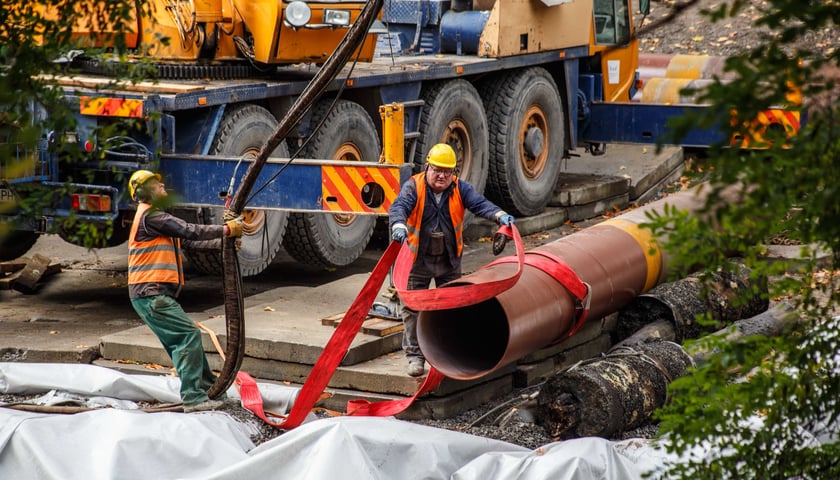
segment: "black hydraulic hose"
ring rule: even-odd
[[[260,172],[270,155],[330,86],[339,72],[345,65],[355,49],[361,46],[369,29],[382,7],[384,0],[370,0],[364,6],[355,22],[336,49],[297,99],[250,165],[231,202],[230,209],[236,216],[242,213],[249,194],[253,187]],[[219,378],[208,391],[209,397],[214,398],[226,391],[233,383],[241,365],[244,354],[245,343],[242,287],[235,239],[226,237],[223,241],[224,302],[227,334],[225,359]]]

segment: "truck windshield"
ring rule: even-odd
[[[595,0],[594,9],[595,41],[599,44],[620,44],[628,42],[630,38],[630,20],[629,15],[628,0]]]

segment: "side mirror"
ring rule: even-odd
[[[639,0],[639,9],[641,14],[645,15],[649,15],[650,13],[650,0]]]

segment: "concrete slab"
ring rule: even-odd
[[[638,193],[634,203],[641,205],[655,200],[659,198],[668,185],[678,181],[684,175],[684,168],[683,164],[679,164],[674,170],[664,177],[658,182],[652,186],[647,191],[640,193]]]
[[[630,196],[632,200],[637,200],[643,194],[650,191],[656,186],[661,184],[663,180],[677,172],[681,174],[684,169],[684,153],[681,147],[666,147],[658,154],[656,154],[654,159],[649,162],[645,162],[649,157],[645,154],[640,155],[641,161],[637,160],[632,163],[631,184]],[[642,169],[639,173],[635,173],[636,168]],[[654,147],[646,147],[651,149]]]
[[[547,347],[532,352],[522,357],[519,361],[520,364],[527,364],[539,362],[545,359],[554,357],[579,345],[592,341],[603,333],[611,331],[611,328],[607,328],[607,325],[614,326],[615,319],[617,318],[617,314],[612,314],[600,319],[590,319],[572,336],[562,341]]]
[[[619,195],[605,198],[589,203],[567,207],[568,217],[569,221],[577,222],[602,215],[607,212],[619,212],[629,206],[630,202],[630,197],[628,191]]]
[[[463,390],[446,397],[438,398],[431,396],[424,396],[413,403],[411,407],[396,417],[409,420],[434,419],[441,419],[450,418],[470,409],[504,396],[513,391],[512,374],[480,384],[468,390]]]
[[[684,162],[683,148],[677,147],[664,147],[661,152],[657,153],[654,146],[625,144],[610,144],[605,154],[600,156],[584,155],[565,160],[561,169],[561,182],[564,174],[571,174],[616,177],[630,180],[630,200],[634,201],[642,193],[647,191]]]
[[[602,353],[607,351],[612,345],[611,337],[607,334],[601,334],[596,338],[559,353],[554,356],[536,363],[518,365],[513,377],[515,387],[522,388],[539,384],[551,376],[581,361],[597,357]]]
[[[314,365],[322,350],[335,331],[334,327],[321,325],[321,318],[337,313],[334,306],[356,296],[368,278],[368,274],[357,274],[335,282],[304,290],[281,288],[274,292],[274,296],[263,295],[263,302],[245,309],[246,355],[250,357]],[[131,358],[141,361],[160,363],[163,351],[157,339],[145,325],[101,337],[102,355],[106,358]],[[363,362],[394,351],[401,348],[401,334],[393,334],[382,337],[360,334],[353,339],[342,364],[348,365]],[[223,346],[226,342],[225,316],[208,313],[190,314],[194,321],[198,321],[216,333]],[[205,349],[210,352],[216,351],[207,334],[203,334]],[[378,291],[383,292],[388,286],[383,285]]]
[[[607,198],[628,194],[630,187],[630,178],[610,175],[597,175],[568,172],[564,172],[558,180],[554,195],[548,204],[552,206],[573,206],[589,204]]]

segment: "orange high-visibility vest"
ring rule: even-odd
[[[421,226],[425,204],[426,190],[425,171],[413,176],[417,193],[417,200],[413,210],[407,220],[407,243],[415,259],[419,250]],[[450,216],[453,223],[457,247],[457,254],[460,258],[463,248],[463,240],[462,235],[465,210],[458,186],[458,179],[454,175],[452,179],[454,183],[455,187],[451,193],[448,201]]]
[[[180,239],[160,236],[148,241],[136,241],[137,229],[146,212],[150,209],[151,205],[141,202],[138,206],[132,226],[129,239],[128,262],[128,284],[153,283],[170,283],[184,285],[183,265],[180,253]]]

